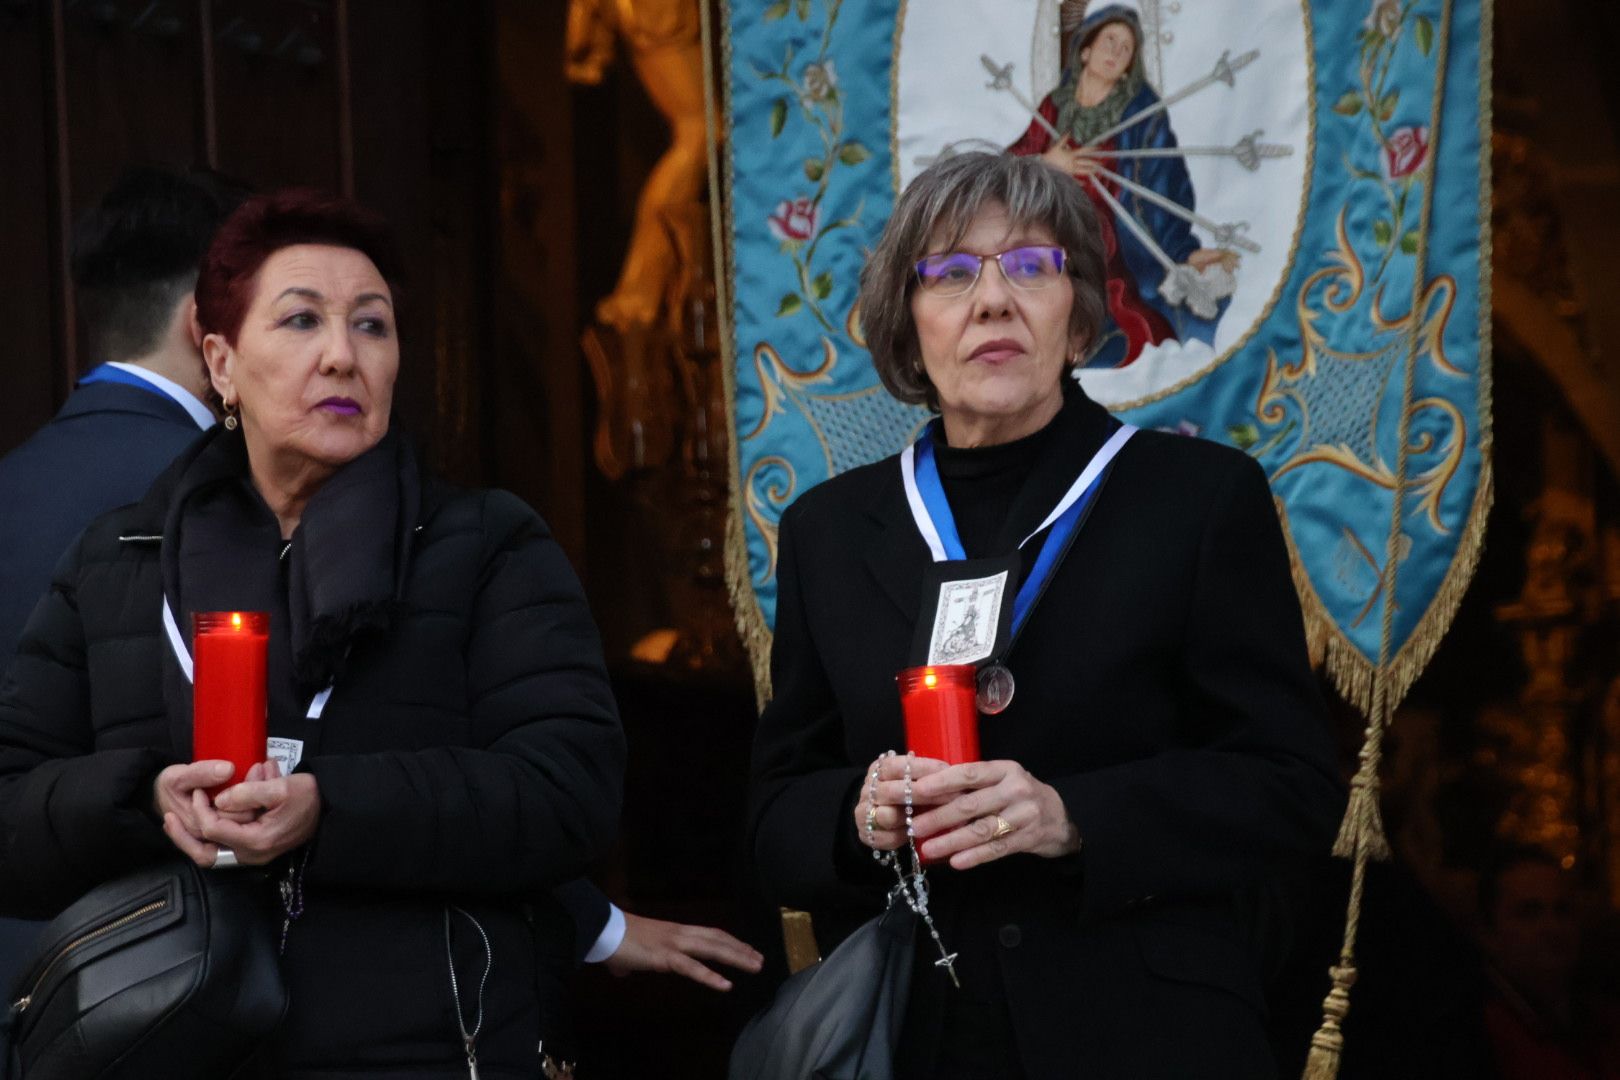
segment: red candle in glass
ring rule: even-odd
[[[940,759],[954,765],[980,760],[976,698],[976,668],[972,665],[937,665],[911,668],[901,671],[897,676],[906,730],[907,748],[919,756]]]
[[[194,614],[194,716],[193,739],[194,760],[229,760],[235,768],[229,781],[210,790],[210,795],[244,779],[251,765],[263,761],[267,751],[267,657],[269,614],[264,612],[207,612]]]
[[[954,765],[980,760],[976,698],[976,668],[972,665],[937,665],[905,669],[896,675],[905,723],[907,748],[919,756],[939,759]],[[937,859],[922,857],[924,865],[934,863]],[[919,845],[928,838],[917,837]]]

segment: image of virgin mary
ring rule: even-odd
[[[1152,111],[1161,99],[1146,77],[1142,60],[1143,31],[1136,11],[1115,3],[1086,14],[1086,4],[1068,0],[1063,6],[1063,24],[1070,32],[1060,84],[1039,103],[1039,115],[1007,152],[1039,156],[1079,181],[1093,201],[1103,234],[1107,271],[1106,298],[1112,323],[1092,351],[1087,367],[1123,367],[1135,361],[1146,347],[1169,341],[1212,343],[1217,325],[1229,302],[1237,263],[1236,252],[1202,247],[1186,221],[1106,175],[1113,173],[1192,212],[1196,200],[1185,161],[1179,155],[1130,156],[1135,151],[1174,150],[1178,145],[1167,110]],[[1196,271],[1217,301],[1196,313],[1166,286],[1167,262]],[[1117,217],[1115,206],[1132,216],[1153,247]],[[1048,125],[1063,137],[1055,140]],[[1131,117],[1152,113],[1133,123]]]

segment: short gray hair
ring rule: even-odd
[[[1070,314],[1070,333],[1085,338],[1087,352],[1098,343],[1106,316],[1104,297],[1105,267],[1102,241],[1092,203],[1077,181],[1035,158],[988,152],[966,152],[945,156],[918,175],[900,196],[880,238],[861,272],[859,296],[860,324],[881,383],[899,401],[938,409],[937,396],[921,365],[918,339],[910,308],[911,291],[916,286],[915,263],[926,254],[953,248],[988,204],[1001,204],[1015,227],[1037,226],[1049,231],[1063,249],[1074,298]]]

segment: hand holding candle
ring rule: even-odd
[[[207,612],[194,615],[193,661],[194,665],[193,752],[194,761],[217,759],[231,762],[234,771],[226,781],[209,789],[210,796],[247,778],[249,768],[265,758],[266,746],[268,613],[258,612]]]
[[[912,785],[919,779],[952,767],[940,759],[887,753],[870,763],[861,791],[853,807],[854,825],[864,845],[878,851],[894,851],[906,846],[907,837],[905,830],[906,776],[908,764]],[[913,808],[918,813],[935,804],[929,800],[918,798],[913,795]]]
[[[935,665],[906,669],[896,676],[905,724],[907,749],[912,753],[910,776],[914,782],[955,765],[979,760],[976,670],[972,665]],[[874,761],[868,770],[870,783],[864,785],[854,809],[856,827],[864,843],[876,850],[895,850],[905,844],[904,820],[905,790],[903,760],[895,756]],[[913,791],[912,806],[919,813],[935,803]],[[928,834],[919,832],[919,842]]]
[[[262,866],[307,843],[316,832],[322,807],[317,781],[311,773],[283,776],[274,759],[252,765],[242,783],[232,785],[214,800],[204,794],[203,786],[229,773],[234,767],[229,761],[207,761],[171,766],[163,771],[156,784],[156,801],[164,822],[164,830],[176,847],[203,868],[217,867],[219,848],[231,849],[236,865]]]

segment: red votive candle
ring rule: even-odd
[[[897,676],[906,730],[907,749],[919,756],[939,759],[954,765],[980,760],[976,698],[976,668],[972,665],[938,665],[904,669]],[[925,866],[940,860],[922,857]],[[928,838],[917,837],[919,846]]]
[[[907,748],[919,756],[940,759],[954,765],[980,760],[976,698],[976,668],[972,665],[939,665],[904,669],[897,676],[906,730]]]
[[[265,759],[267,743],[267,657],[269,614],[264,612],[207,612],[194,614],[194,713],[193,740],[194,760],[228,760],[235,766],[231,779],[209,791],[210,796],[244,779],[251,766]]]

